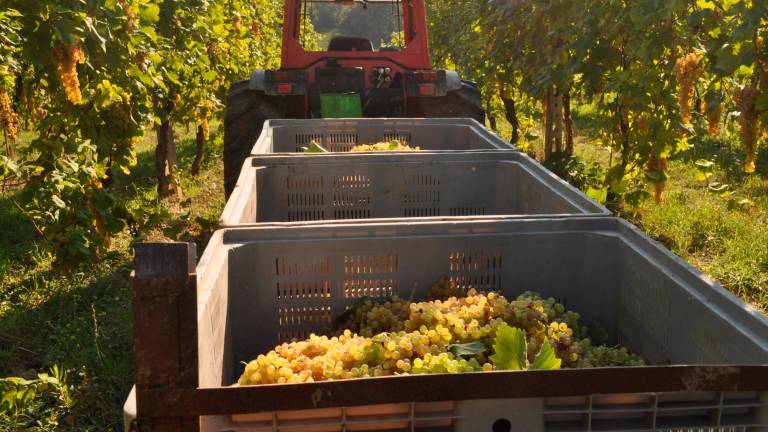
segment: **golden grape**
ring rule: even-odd
[[[668,162],[666,158],[653,155],[648,159],[647,168],[648,172],[652,174],[661,175],[665,173],[668,169]],[[666,185],[666,180],[656,180],[651,182],[654,188],[654,198],[657,204],[662,201],[663,195]]]
[[[5,91],[0,90],[0,126],[1,124],[6,137],[10,142],[15,142],[18,136],[18,126],[19,120],[18,115],[14,112],[10,97]]]
[[[685,125],[691,125],[692,111],[691,103],[694,93],[695,82],[700,78],[704,71],[704,66],[702,62],[703,56],[696,52],[691,52],[678,59],[674,67],[674,72],[677,78],[679,88],[678,91],[679,104],[682,119]]]
[[[388,142],[382,142],[370,144],[363,144],[355,146],[350,149],[350,152],[360,152],[383,151],[417,151],[421,150],[417,147],[410,147],[406,144],[398,140],[393,140]]]
[[[710,137],[714,139],[718,138],[720,129],[720,122],[723,110],[722,104],[718,104],[707,112],[708,128],[709,133]]]
[[[57,74],[69,102],[76,104],[81,104],[82,102],[78,72],[76,65],[85,63],[85,57],[83,49],[79,42],[72,45],[60,45],[52,51],[53,62],[56,68]]]
[[[738,120],[740,129],[740,138],[742,145],[747,153],[746,159],[744,165],[744,171],[750,173],[754,173],[757,153],[758,129],[759,114],[756,107],[756,103],[758,95],[757,91],[754,86],[749,85],[738,87],[734,90],[734,98],[737,104],[740,115]]]
[[[307,382],[407,374],[454,373],[496,370],[490,361],[497,329],[506,324],[522,329],[526,337],[528,362],[532,361],[545,343],[550,343],[565,367],[592,367],[626,365],[642,365],[643,360],[621,347],[592,346],[585,329],[579,330],[578,314],[568,310],[553,298],[545,299],[533,292],[525,292],[512,302],[495,292],[484,294],[471,289],[460,297],[453,296],[432,301],[412,302],[396,298],[377,300],[361,299],[336,320],[346,329],[331,337],[312,334],[307,339],[282,344],[246,364],[238,385]],[[461,356],[452,348],[453,344],[471,343],[477,345],[478,341],[485,351]]]
[[[232,25],[234,29],[237,34],[240,34],[242,30],[242,20],[240,16],[236,14],[236,15],[233,16],[232,21]]]

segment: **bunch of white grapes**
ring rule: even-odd
[[[461,295],[452,282],[441,278],[430,293],[431,301],[413,302],[395,297],[376,301],[365,299],[354,305],[336,321],[338,331],[334,337],[313,335],[305,340],[285,343],[247,363],[238,384],[243,385],[278,383],[294,383],[406,374],[451,373],[496,370],[490,359],[497,330],[504,324],[524,330],[526,336],[528,361],[532,361],[545,343],[549,343],[564,367],[634,366],[643,364],[643,360],[621,347],[593,346],[586,336],[587,328],[579,326],[579,314],[568,310],[553,298],[546,299],[527,291],[511,302],[496,292],[483,293],[472,289]],[[484,348],[467,353],[454,353],[453,347],[480,342]]]

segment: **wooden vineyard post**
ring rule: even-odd
[[[135,246],[135,270],[132,275],[133,298],[134,364],[136,389],[137,417],[133,429],[142,432],[199,432],[199,420],[198,416],[184,417],[148,417],[143,414],[148,407],[143,404],[143,396],[147,391],[188,389],[193,390],[198,386],[197,353],[196,256],[196,245],[192,243],[140,243]]]

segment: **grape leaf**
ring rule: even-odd
[[[308,147],[302,147],[303,152],[308,153],[328,153],[328,151],[321,146],[314,140],[313,139],[310,143]]]
[[[526,351],[527,353],[525,334],[521,329],[510,327],[509,325],[503,324],[497,331],[493,346],[495,354],[490,357],[497,369],[502,370],[525,370],[527,366]]]
[[[476,341],[471,343],[459,344],[452,344],[447,347],[449,351],[458,357],[465,356],[473,356],[480,353],[487,351],[487,348],[482,342]]]
[[[545,342],[539,352],[536,356],[533,363],[530,365],[529,369],[534,370],[551,370],[560,369],[562,361],[556,357],[553,349],[550,343]]]

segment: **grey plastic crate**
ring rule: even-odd
[[[156,393],[155,404],[168,400],[197,402],[192,414],[217,414],[201,416],[201,431],[328,431],[333,430],[492,431],[494,422],[508,420],[514,431],[768,431],[768,319],[625,222],[614,218],[571,218],[567,219],[489,221],[285,227],[257,227],[221,230],[214,235],[197,267],[199,388],[186,397]],[[242,369],[241,361],[248,361],[285,340],[326,330],[332,318],[361,296],[412,295],[419,299],[439,276],[450,276],[462,286],[501,291],[510,298],[528,289],[564,300],[569,308],[580,312],[585,323],[599,323],[613,340],[641,353],[654,367],[515,372],[390,377],[307,384],[230,387]],[[180,413],[172,401],[152,412]]]
[[[366,144],[397,139],[411,146],[418,147],[424,151],[473,150],[501,149],[514,150],[513,146],[496,135],[475,120],[459,118],[434,119],[282,119],[266,121],[261,134],[251,152],[253,156],[268,153],[290,153],[299,152],[313,140],[331,152],[347,152],[353,147],[359,144]]]
[[[438,154],[349,154],[336,157],[276,156],[251,158],[246,161],[237,184],[221,217],[221,226],[271,222],[322,221],[330,220],[480,216],[509,217],[596,215],[607,216],[611,213],[562,180],[525,154],[506,151],[491,151],[478,153],[458,152]]]

